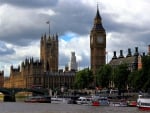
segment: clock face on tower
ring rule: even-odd
[[[104,39],[102,36],[98,36],[97,39],[98,44],[99,43],[103,43]]]

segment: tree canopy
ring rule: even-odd
[[[89,88],[93,82],[94,78],[94,77],[91,70],[88,69],[90,68],[87,68],[82,70],[77,72],[75,79],[75,83],[74,84],[75,88],[80,89]]]

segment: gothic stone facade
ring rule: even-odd
[[[4,87],[11,88],[30,88],[35,86],[39,86],[45,88],[49,88],[53,89],[55,88],[59,88],[63,85],[64,85],[68,88],[72,88],[72,85],[74,81],[75,73],[76,72],[68,71],[59,71],[58,68],[58,36],[57,36],[47,37],[46,34],[45,35],[41,37],[40,46],[40,60],[35,60],[32,58],[24,59],[26,60],[21,63],[21,66],[18,66],[18,68],[13,68],[15,67],[11,66],[10,71],[10,77],[6,79],[5,78]]]

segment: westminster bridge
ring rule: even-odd
[[[0,88],[0,92],[4,95],[3,99],[4,97],[3,101],[6,102],[15,102],[16,100],[16,99],[15,95],[20,92],[31,92],[36,95],[48,95],[49,94],[49,90],[48,89],[38,88]]]

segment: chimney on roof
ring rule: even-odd
[[[112,59],[117,59],[116,52],[117,51],[114,51],[114,55]]]
[[[139,55],[138,48],[139,47],[135,47],[135,51],[134,56],[138,56]]]
[[[132,55],[130,47],[128,50],[128,53],[126,57],[131,57]]]
[[[120,50],[120,54],[119,58],[124,58],[123,54],[123,50]]]

